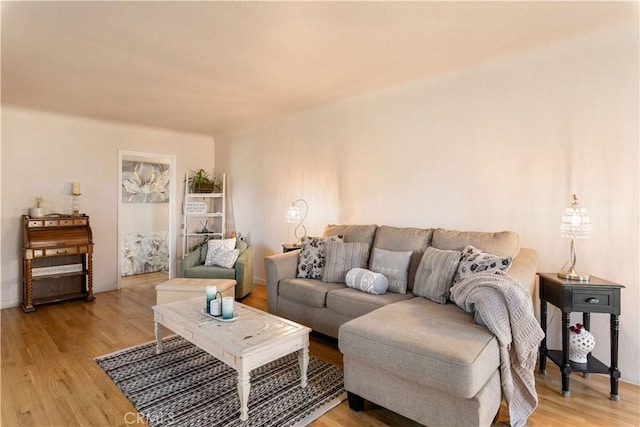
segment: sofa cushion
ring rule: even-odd
[[[423,253],[431,243],[433,231],[432,229],[408,228],[402,228],[386,226],[379,226],[376,232],[373,247],[394,251],[412,251],[412,255],[408,273],[408,281],[407,285],[408,289],[412,289],[414,285],[414,278]]]
[[[196,278],[200,278],[211,279],[213,276],[217,279],[235,279],[235,269],[231,268],[226,268],[218,266],[210,266],[198,265],[185,270],[185,277]]]
[[[353,268],[346,273],[345,282],[348,287],[372,294],[377,295],[385,294],[388,288],[388,279],[382,274],[378,273],[362,268]]]
[[[363,315],[383,306],[415,297],[411,294],[386,293],[382,295],[375,295],[359,291],[360,290],[349,288],[344,288],[329,292],[327,296],[327,308],[333,312],[353,318]]]
[[[510,257],[502,257],[488,253],[469,245],[462,252],[461,258],[453,280],[454,285],[476,273],[485,272],[489,272],[499,270],[507,270],[511,264],[512,258]]]
[[[361,268],[366,266],[369,255],[369,244],[365,243],[349,243],[329,241],[326,244],[326,263],[322,278],[323,282],[344,283],[347,272],[353,268]]]
[[[305,306],[322,308],[326,307],[327,292],[334,290],[345,288],[347,285],[335,283],[326,283],[316,279],[310,279],[292,278],[290,279],[282,279],[278,285],[278,295]]]
[[[476,395],[499,368],[500,359],[497,339],[487,328],[475,324],[472,315],[451,304],[439,304],[423,298],[415,298],[387,305],[343,324],[339,331],[339,346],[342,353],[354,363],[363,363],[371,367],[392,372],[395,376],[462,398],[471,398]]]
[[[504,257],[516,257],[519,251],[519,235],[513,231],[491,232],[457,231],[438,228],[434,231],[433,235],[432,246],[441,249],[461,251],[470,244],[486,252]]]
[[[388,291],[405,294],[407,289],[407,279],[409,266],[412,254],[412,251],[390,251],[378,248],[374,248],[372,252],[369,269],[372,271],[383,274],[388,278],[389,282]]]
[[[326,261],[326,254],[325,245],[327,241],[342,241],[342,235],[334,235],[336,236],[320,237],[310,237],[306,236],[302,237],[302,249],[299,255],[298,262],[297,277],[302,278],[321,279],[323,274],[324,268]]]
[[[425,297],[435,302],[442,304],[446,303],[450,293],[450,289],[453,283],[453,279],[460,261],[461,252],[457,251],[442,250],[430,247],[425,252],[417,271],[413,292],[415,295]]]
[[[341,225],[329,224],[324,228],[323,236],[342,235],[344,239],[344,242],[351,243],[368,243],[370,248],[373,243],[375,234],[376,234],[377,225]]]

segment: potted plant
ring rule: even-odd
[[[38,195],[35,199],[36,205],[34,208],[30,208],[30,216],[34,218],[44,217],[44,209],[40,207],[43,201],[43,197]]]
[[[191,170],[191,174],[188,179],[189,187],[189,191],[192,193],[204,193],[219,192],[221,191],[220,182],[219,178],[215,177],[211,177],[210,174],[203,169],[200,169],[196,171]]]

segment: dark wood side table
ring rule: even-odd
[[[618,388],[620,373],[617,366],[618,360],[618,339],[621,290],[625,286],[592,276],[588,282],[573,281],[559,278],[556,273],[538,273],[539,278],[540,314],[541,327],[546,334],[540,345],[540,372],[546,374],[546,357],[560,367],[562,374],[562,394],[565,398],[570,396],[569,381],[570,372],[581,372],[586,376],[591,373],[609,374],[611,387],[610,398],[615,401],[619,401]],[[587,363],[576,363],[569,360],[569,351],[570,315],[573,311],[582,312],[584,328],[590,330],[590,313],[610,313],[611,357],[611,366],[608,367],[589,353],[587,357]],[[547,317],[547,303],[551,303],[562,311],[562,351],[548,349],[546,341]]]
[[[296,250],[301,249],[301,245],[289,243],[285,244],[282,244],[283,252],[284,253]]]

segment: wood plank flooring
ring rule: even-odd
[[[19,307],[1,310],[0,334],[1,416],[1,426],[103,426],[146,425],[144,419],[138,416],[129,401],[94,361],[94,357],[153,340],[153,315],[150,306],[156,303],[154,285],[163,278],[146,275],[129,280],[122,290],[97,294],[94,302],[75,301],[39,306],[34,313],[23,313]],[[593,374],[588,380],[574,373],[571,378],[572,397],[564,399],[560,394],[560,373],[553,363],[548,363],[547,376],[536,374],[540,405],[528,422],[528,426],[640,426],[640,387],[624,383],[620,385],[620,403],[608,400],[609,386],[608,378]],[[414,422],[368,402],[362,412],[352,412],[345,401],[311,425],[318,427],[353,426],[418,426]],[[314,333],[311,338],[311,354],[342,367],[342,359],[336,340]],[[261,309],[267,308],[265,286],[256,285],[253,292],[242,302]],[[497,426],[508,426],[508,412],[503,403]]]

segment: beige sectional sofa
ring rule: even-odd
[[[518,234],[509,231],[494,233],[468,232],[440,229],[401,228],[371,225],[328,225],[324,231],[323,236],[342,235],[344,242],[360,242],[369,244],[372,253],[374,248],[412,252],[408,270],[408,285],[406,294],[391,292],[375,295],[348,287],[343,283],[328,283],[318,279],[297,278],[299,250],[265,258],[268,292],[268,306],[270,312],[306,325],[319,332],[336,338],[344,359],[345,388],[349,393],[349,402],[352,409],[359,410],[366,399],[425,425],[437,426],[490,425],[499,410],[502,397],[500,379],[500,359],[497,339],[480,321],[451,302],[440,304],[412,293],[416,272],[424,252],[430,246],[440,249],[461,251],[468,245],[502,257],[513,257],[508,273],[517,279],[533,293],[537,260],[535,250],[520,248]]]

